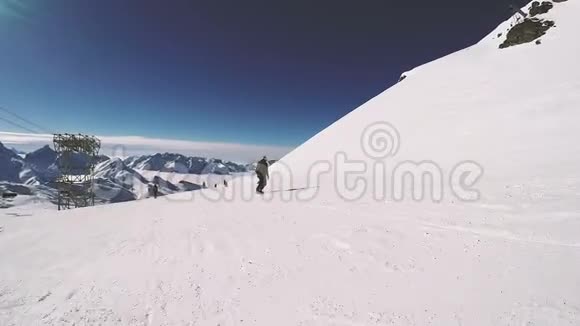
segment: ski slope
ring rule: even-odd
[[[542,37],[542,45],[531,43],[500,50],[498,34],[507,32],[508,21],[476,45],[412,70],[407,78],[319,133],[273,166],[271,182],[264,197],[253,195],[254,179],[247,175],[231,182],[230,186],[172,195],[166,197],[62,212],[36,211],[30,216],[0,216],[0,325],[378,325],[580,325],[580,149],[578,145],[580,113],[580,44],[577,40],[579,1],[560,2],[543,17],[553,19],[557,25]],[[428,161],[439,167],[443,176],[442,200],[394,200],[395,186],[377,201],[377,193],[395,180],[370,168],[382,162],[389,171],[403,163]],[[468,161],[483,173],[473,185],[480,197],[467,199],[457,195],[451,175],[456,167]],[[344,178],[341,157],[367,170]],[[367,186],[356,194],[356,181]]]

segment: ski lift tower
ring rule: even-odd
[[[94,184],[93,175],[97,156],[100,149],[101,143],[99,139],[93,136],[78,134],[54,134],[53,139],[54,148],[58,156],[57,163],[59,170],[59,175],[56,182],[58,193],[58,210],[90,206],[94,206],[94,193],[93,188]]]

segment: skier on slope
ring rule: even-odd
[[[269,179],[269,164],[266,156],[264,156],[257,164],[255,171],[257,175],[258,179],[258,185],[256,189],[257,193],[263,194],[263,190],[267,183],[268,177]]]
[[[159,189],[157,184],[153,184],[153,188],[152,189],[154,198],[156,199],[157,198]]]

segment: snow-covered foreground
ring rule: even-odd
[[[259,197],[249,201],[214,202],[185,194],[87,209],[36,216],[0,219],[3,230],[0,234],[0,325],[76,324],[137,325],[528,325],[578,325],[580,318],[580,285],[577,281],[580,268],[580,240],[533,237],[529,233],[544,234],[541,219],[520,220],[507,217],[502,221],[485,218],[496,210],[473,206],[446,207],[443,214],[439,208],[416,204],[378,204],[371,202],[347,203],[323,199],[306,202],[284,202],[276,196],[270,200]],[[561,227],[579,228],[578,221]]]
[[[501,50],[497,49],[511,22],[505,23],[479,44],[409,72],[406,79],[327,128],[272,167],[272,179],[263,198],[252,193],[254,177],[243,176],[222,187],[124,203],[62,212],[38,211],[29,216],[0,216],[0,325],[322,325],[515,325],[580,325],[580,152],[578,147],[580,112],[580,44],[577,37],[580,1],[555,2],[553,9],[539,17],[556,21],[538,46],[534,42]],[[421,190],[397,181],[403,171],[426,173],[439,187],[431,185],[422,202],[398,197],[398,190]]]

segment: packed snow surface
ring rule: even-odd
[[[542,39],[542,45],[526,44],[498,50],[501,40],[493,36],[510,27],[505,23],[479,44],[413,70],[407,78],[327,128],[270,168],[272,178],[264,196],[254,195],[255,180],[252,175],[232,180],[228,186],[151,199],[68,211],[30,211],[29,216],[0,215],[0,325],[338,325],[564,325],[580,325],[580,146],[580,75],[578,38],[580,2],[572,0],[556,4],[545,16],[557,23]],[[439,167],[443,177],[442,198],[415,200],[408,196],[398,201],[392,179],[368,167],[384,166],[390,171],[395,165],[407,162],[429,162]],[[342,180],[345,158],[351,164],[346,170],[365,170]],[[376,130],[390,137],[391,142],[371,141]],[[457,180],[452,177],[457,165],[468,169]],[[467,183],[472,191],[457,193],[456,183]],[[385,179],[388,195],[379,196]],[[311,176],[317,170],[326,170],[326,174]],[[477,180],[468,178],[478,172]]]

